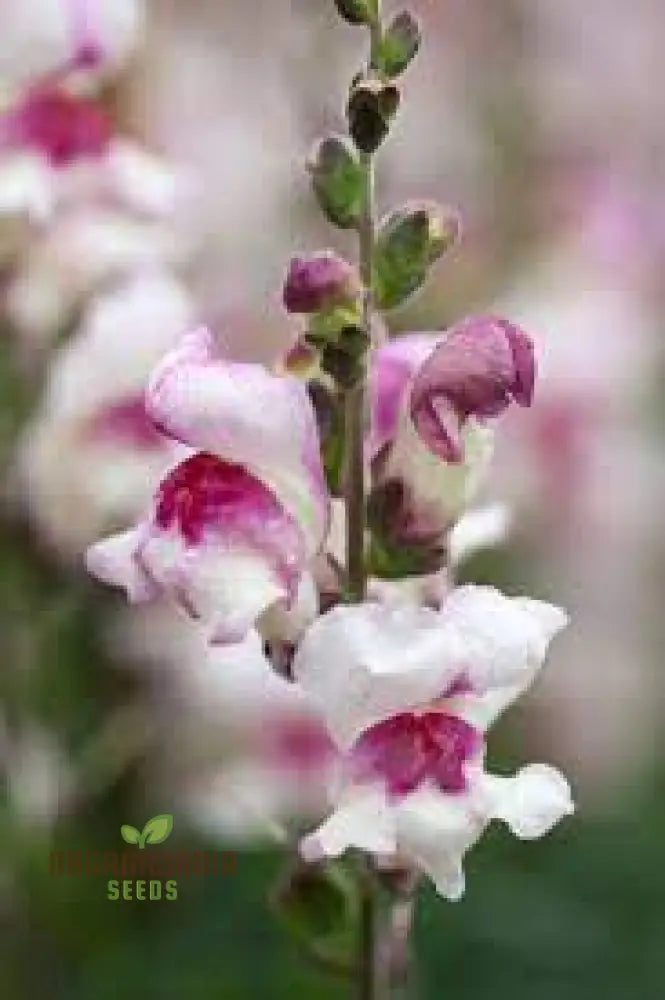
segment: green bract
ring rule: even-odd
[[[457,239],[459,232],[459,222],[455,213],[430,202],[417,202],[392,211],[381,223],[377,238],[375,265],[375,299],[378,307],[385,310],[394,308],[402,303],[424,284],[430,267]]]
[[[341,16],[350,23],[357,25],[374,23],[377,19],[378,15],[378,4],[377,0],[334,0],[336,8]]]
[[[419,24],[413,15],[408,11],[403,11],[395,16],[386,29],[381,41],[378,59],[378,69],[384,75],[390,78],[394,78],[404,72],[418,51],[421,41],[421,34]]]
[[[340,136],[329,136],[317,142],[311,152],[307,162],[307,167],[311,177],[313,188],[319,204],[326,217],[335,225],[343,229],[353,228],[357,226],[361,215],[363,199],[363,172],[352,145],[349,140]]]

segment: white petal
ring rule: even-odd
[[[136,554],[141,544],[143,536],[143,529],[134,529],[110,537],[95,544],[87,550],[85,560],[88,571],[104,583],[124,588],[130,602],[140,602],[154,598],[157,592],[154,584],[144,571],[136,558]]]
[[[268,608],[259,621],[259,630],[264,639],[272,641],[295,642],[301,635],[318,614],[319,605],[318,592],[311,574],[307,570],[302,575],[294,600],[290,605],[284,600],[279,601]]]
[[[335,812],[316,830],[301,841],[300,854],[308,861],[320,860],[326,857],[338,857],[351,847],[373,854],[392,854],[397,850],[393,813],[387,802],[384,789],[376,786],[350,786],[340,801]]]
[[[464,891],[464,876],[462,862],[465,853],[477,840],[486,825],[485,819],[476,811],[472,797],[466,794],[456,795],[445,795],[433,789],[423,788],[406,797],[396,808],[398,850],[432,878],[439,894],[452,901],[459,901]]]
[[[143,544],[141,550],[141,560],[152,577],[191,615],[202,620],[208,626],[211,643],[239,642],[263,611],[275,601],[284,596],[284,591],[275,574],[265,559],[258,554],[230,549],[214,544],[188,547],[177,533],[153,531]]]
[[[366,603],[361,605],[337,606],[316,620],[305,634],[294,661],[294,675],[319,706],[333,737],[342,748],[348,748],[365,729],[401,710],[428,702],[441,695],[455,679],[462,652],[450,656],[449,640],[459,638],[443,625],[437,612],[411,604],[391,605]]]
[[[550,640],[567,620],[565,613],[558,608],[538,601],[507,597],[494,588],[470,585],[454,589],[444,604],[440,615],[458,635],[466,665],[462,671],[471,686],[470,693],[455,696],[450,706],[470,723],[487,725],[530,684],[543,663]]]
[[[456,464],[445,462],[428,447],[418,433],[406,408],[401,417],[397,436],[390,449],[381,476],[386,479],[397,478],[405,483],[410,497],[412,517],[417,521],[443,530],[456,520],[474,499],[484,479],[492,457],[494,444],[494,430],[488,425],[480,424],[472,418],[466,421],[461,433],[464,459]]]
[[[575,811],[569,784],[563,775],[555,768],[542,764],[532,764],[523,768],[514,776],[508,777],[485,774],[481,779],[483,792],[486,797],[488,813],[494,818],[504,821],[518,838],[527,840],[539,838],[549,832],[558,821]]]
[[[54,185],[50,168],[46,160],[36,154],[26,153],[17,153],[0,159],[0,216],[23,216],[34,222],[44,222],[53,211]]]
[[[112,196],[122,205],[134,211],[151,216],[162,217],[170,215],[175,209],[178,195],[179,179],[169,167],[160,159],[133,143],[115,138],[110,147],[104,165],[106,183]]]
[[[463,514],[448,536],[448,548],[451,564],[456,566],[480,550],[499,546],[507,539],[511,526],[511,517],[510,510],[506,504],[498,503],[471,510]]]

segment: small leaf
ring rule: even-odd
[[[144,826],[141,837],[144,844],[158,844],[164,842],[169,836],[173,828],[173,816],[169,814],[161,814],[150,819]]]
[[[380,225],[377,239],[375,269],[375,294],[378,307],[387,311],[401,304],[425,283],[430,265],[440,257],[444,251],[454,244],[459,236],[460,224],[456,214],[431,202],[422,201],[410,203],[390,213]]]
[[[417,53],[421,43],[421,36],[420,27],[414,16],[408,11],[403,11],[395,16],[386,29],[381,42],[378,58],[378,67],[381,73],[390,78],[394,78],[400,75],[408,66]]]
[[[122,825],[120,830],[123,840],[127,843],[133,845],[139,843],[141,836],[140,832],[134,827],[130,825]]]
[[[307,168],[312,180],[313,189],[321,209],[331,223],[343,229],[357,227],[361,215],[363,200],[363,172],[352,145],[348,139],[340,136],[332,135],[317,142],[307,159]]]

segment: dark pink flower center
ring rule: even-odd
[[[164,437],[158,432],[146,411],[143,394],[110,404],[99,411],[86,425],[86,436],[99,441],[109,441],[120,444],[126,444],[143,451],[159,450],[165,445]]]
[[[462,719],[439,712],[419,714],[409,712],[400,714],[369,729],[358,741],[352,751],[354,778],[358,780],[383,779],[391,796],[403,796],[413,791],[425,781],[431,782],[443,792],[458,793],[466,789],[464,763],[482,748],[482,735]]]
[[[63,90],[34,91],[14,114],[7,126],[11,144],[35,148],[43,153],[54,167],[64,167],[81,157],[101,157],[106,152],[112,135],[111,122],[97,102],[69,94]]]
[[[157,526],[165,530],[176,528],[188,544],[197,545],[205,541],[216,542],[226,547],[261,553],[279,574],[289,594],[293,595],[305,558],[302,534],[293,518],[287,513],[271,490],[242,466],[229,463],[209,453],[199,452],[187,459],[171,471],[162,482],[156,497],[155,518]]]

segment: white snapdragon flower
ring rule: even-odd
[[[522,598],[508,598],[492,588],[468,586],[453,590],[440,612],[406,604],[338,606],[316,621],[305,636],[294,662],[295,676],[320,709],[344,758],[335,812],[301,844],[306,859],[338,856],[351,846],[379,855],[398,855],[429,873],[441,894],[454,901],[463,894],[462,858],[493,818],[503,820],[520,839],[540,837],[573,808],[569,786],[559,771],[542,764],[529,765],[510,778],[491,775],[484,770],[485,733],[490,724],[532,681],[543,662],[550,640],[567,623],[564,612],[548,603]]]

